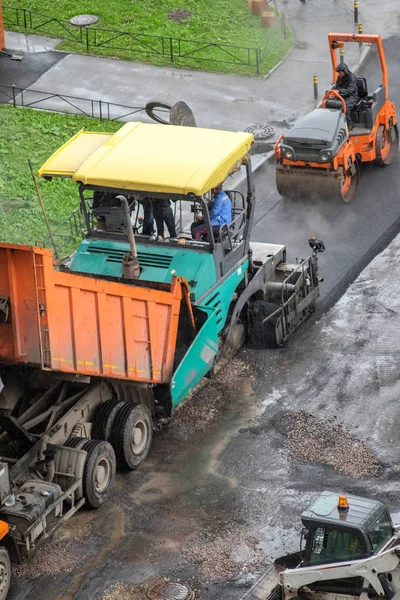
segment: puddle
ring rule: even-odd
[[[212,478],[217,478],[223,481],[225,485],[232,489],[236,488],[238,484],[236,478],[228,476],[220,472],[220,457],[235,436],[239,435],[239,429],[258,414],[257,404],[250,378],[235,381],[235,388],[226,390],[224,395],[229,395],[230,403],[215,416],[213,423],[209,423],[209,427],[206,436],[202,431],[193,433],[188,440],[176,442],[183,447],[175,456],[173,461],[164,466],[161,461],[154,465],[154,469],[151,473],[149,479],[129,496],[136,505],[151,502],[157,503],[172,500],[192,491],[201,488]],[[172,442],[167,436],[162,442],[168,447]],[[194,396],[189,402],[196,401]]]
[[[125,518],[122,509],[115,505],[108,511],[107,517],[104,521],[104,530],[109,529],[109,538],[100,546],[101,550],[85,562],[84,569],[74,575],[70,584],[67,592],[60,595],[56,596],[56,600],[75,600],[81,588],[84,579],[89,572],[101,570],[105,566],[107,559],[109,553],[118,549],[121,541],[125,535]]]

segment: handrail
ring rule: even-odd
[[[245,209],[235,209],[241,212],[229,223],[230,224],[225,223],[221,225],[218,231],[218,235],[221,242],[222,242],[222,235],[226,229],[227,237],[229,242],[230,250],[233,250],[233,245],[236,241],[240,234],[245,228],[246,223],[244,219],[244,224],[240,226],[236,231],[235,228],[235,224],[239,219],[242,220],[245,215]]]
[[[20,87],[15,85],[9,86],[0,84],[0,98],[4,95],[8,102],[14,106],[30,107],[51,112],[66,112],[104,120],[125,120],[132,116],[145,110],[145,107],[137,107],[114,103],[100,99],[85,98],[64,94],[54,93],[46,91]],[[65,104],[64,108],[69,110],[62,110],[62,106],[57,106],[53,104],[53,109],[47,104],[40,106],[41,103],[45,103],[49,100],[55,100]],[[161,109],[157,109],[161,112],[168,112]]]

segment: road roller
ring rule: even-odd
[[[338,62],[337,50],[343,48],[345,43],[369,44],[376,47],[381,67],[381,82],[371,96],[368,91],[367,80],[363,78],[357,78],[358,101],[351,110],[351,118],[355,127],[350,131],[346,121],[346,103],[336,90],[332,89],[326,92],[319,106],[298,120],[289,132],[280,136],[275,146],[277,166],[276,171],[276,181],[278,192],[283,196],[297,199],[304,197],[338,198],[348,203],[354,199],[360,176],[360,167],[363,163],[372,162],[382,167],[390,165],[396,159],[399,140],[395,105],[388,98],[388,71],[382,41],[380,35],[351,34],[347,33],[330,33],[328,37],[333,73],[333,81],[336,82]]]

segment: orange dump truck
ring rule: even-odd
[[[153,384],[170,382],[174,361],[181,301],[185,302],[187,310],[193,320],[186,282],[175,276],[170,283],[146,282],[146,286],[137,283],[133,286],[111,280],[117,278],[100,279],[92,275],[61,272],[54,269],[51,250],[0,243],[0,284],[3,297],[9,298],[9,302],[0,306],[0,355],[2,363],[21,364],[70,374],[109,377]]]
[[[149,453],[157,407],[154,388],[161,390],[171,379],[179,341],[178,324],[186,317],[189,330],[194,324],[187,283],[175,275],[169,283],[128,281],[112,276],[102,278],[89,274],[71,273],[53,265],[53,253],[46,249],[0,243],[0,356],[3,391],[1,395],[0,428],[0,519],[0,541],[3,526],[10,530],[6,537],[9,547],[6,551],[0,544],[0,565],[4,569],[2,552],[18,560],[28,557],[43,539],[84,504],[97,508],[108,498],[114,481],[117,464],[123,468],[134,469],[144,461]],[[6,448],[10,440],[13,448],[11,457]],[[2,583],[0,567],[0,600]]]

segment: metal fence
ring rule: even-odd
[[[82,239],[82,233],[85,227],[83,216],[81,210],[78,208],[73,211],[68,217],[52,230],[52,236],[60,259],[64,252],[66,255],[70,253]],[[42,240],[36,242],[36,246],[52,248],[52,241],[49,235]]]
[[[20,87],[15,85],[9,86],[0,84],[0,103],[11,104],[15,107],[26,107],[53,112],[74,114],[104,120],[130,121],[136,114],[141,113],[140,120],[144,121],[148,120],[168,123],[170,110],[167,105],[154,103],[150,103],[144,107],[137,107],[125,105],[99,99],[91,99]]]
[[[239,65],[253,69],[259,74],[263,63],[269,53],[276,44],[281,35],[286,36],[286,27],[284,15],[278,12],[275,4],[276,16],[275,26],[268,31],[262,43],[257,47],[248,47],[211,42],[205,42],[167,36],[161,36],[94,27],[80,27],[72,26],[68,21],[22,8],[3,6],[3,19],[6,28],[10,27],[36,34],[59,38],[83,46],[86,52],[99,48],[132,54],[149,56],[153,55],[164,57],[172,64],[183,59],[198,62],[208,62]]]

